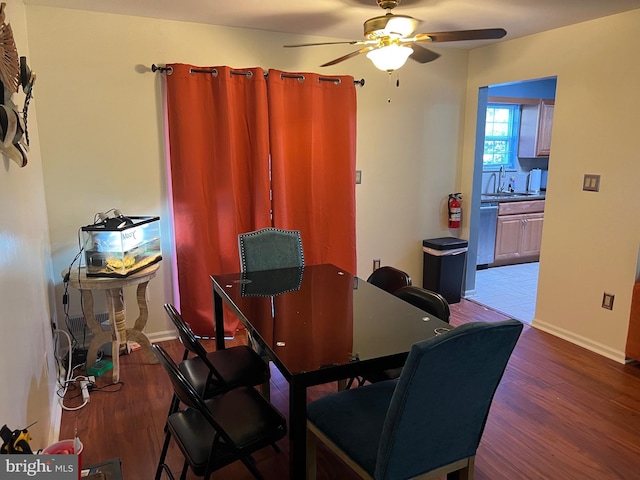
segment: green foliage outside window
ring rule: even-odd
[[[484,147],[483,162],[485,169],[499,168],[501,166],[508,168],[514,168],[515,160],[517,153],[517,138],[519,122],[519,105],[495,104],[489,104],[486,111],[485,138]]]

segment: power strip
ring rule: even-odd
[[[90,400],[89,387],[90,382],[87,380],[82,380],[80,381],[83,400],[85,402],[89,402]]]

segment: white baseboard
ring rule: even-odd
[[[169,331],[164,331],[147,334],[147,336],[152,344],[154,343],[173,340],[178,338],[175,330],[167,330]]]
[[[61,426],[62,416],[62,408],[60,404],[60,400],[56,390],[54,391],[52,400],[51,401],[51,419],[49,427],[48,438],[48,442],[44,445],[51,445],[59,441],[60,430]]]
[[[625,352],[614,349],[600,343],[587,338],[556,326],[534,318],[534,319],[531,325],[536,328],[580,346],[586,349],[622,364],[626,364],[626,357]]]

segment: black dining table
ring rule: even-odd
[[[211,275],[214,299],[216,348],[225,349],[224,328],[224,315],[225,305],[237,316],[253,338],[264,350],[290,385],[289,406],[290,479],[305,479],[306,465],[306,417],[307,387],[335,381],[341,382],[369,371],[400,367],[404,364],[412,344],[451,329],[450,325],[379,288],[331,264],[324,264],[295,268],[215,275]]]

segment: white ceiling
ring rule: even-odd
[[[349,39],[362,39],[362,24],[367,19],[385,13],[373,0],[235,0],[228,1],[212,0],[24,0],[24,4],[67,8],[229,26],[298,34],[304,34]],[[422,22],[416,31],[423,33],[454,30],[501,27],[507,30],[506,40],[618,13],[640,8],[640,0],[403,0],[393,13],[410,15]],[[448,45],[458,48],[471,48],[493,42],[487,40],[478,42],[456,42]],[[437,44],[444,47],[448,44]]]

